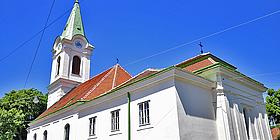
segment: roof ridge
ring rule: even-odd
[[[115,65],[115,70],[113,79],[112,88],[116,87],[115,86],[116,81],[115,83],[116,79],[116,78],[118,67],[118,65]]]
[[[114,68],[113,66],[110,71],[96,84],[94,84],[96,85],[92,88],[81,98],[82,100],[88,97],[91,92],[92,94],[92,91],[94,91],[106,78],[110,75]]]
[[[130,76],[133,77],[129,72],[126,72],[128,71],[121,66],[122,65],[117,64],[122,70]]]

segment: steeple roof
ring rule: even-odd
[[[76,0],[75,1],[73,8],[66,24],[62,34],[61,38],[65,38],[71,40],[73,36],[78,35],[78,34],[84,36],[85,36],[82,20],[80,9],[79,2],[80,1]]]

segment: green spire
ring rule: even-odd
[[[67,38],[67,39],[71,40],[73,36],[78,34],[81,35],[85,36],[83,26],[81,15],[80,9],[79,2],[78,0],[75,0],[74,6],[68,19],[68,20],[64,29],[61,37],[63,38]]]

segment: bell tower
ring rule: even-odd
[[[81,83],[87,81],[90,75],[90,58],[92,54],[94,47],[90,44],[85,36],[84,29],[81,16],[80,7],[78,0],[75,0],[75,2],[72,10],[62,34],[62,35],[57,37],[54,43],[52,51],[53,56],[52,57],[52,65],[50,85],[48,87],[48,108],[58,101],[61,98],[72,89]]]

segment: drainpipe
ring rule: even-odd
[[[128,140],[131,140],[131,120],[130,107],[131,99],[129,91],[127,94],[128,102]]]

